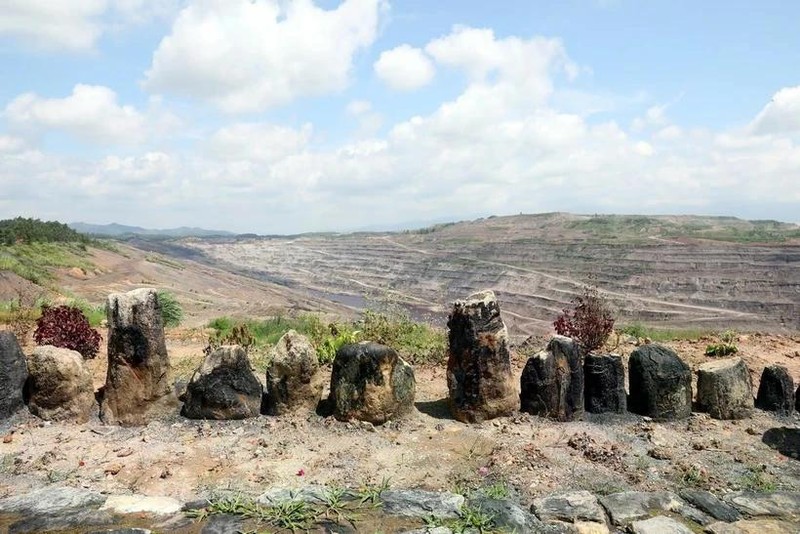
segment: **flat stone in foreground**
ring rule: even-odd
[[[108,510],[120,514],[126,514],[143,513],[155,515],[169,515],[177,513],[181,510],[183,503],[172,498],[160,496],[128,495],[111,495],[106,501],[100,510]]]
[[[674,494],[666,491],[651,493],[628,491],[602,496],[599,500],[608,513],[613,525],[623,526],[637,520],[651,516],[655,513],[665,511],[677,512],[685,504]]]
[[[630,528],[634,534],[693,534],[693,531],[685,525],[671,518],[663,516],[657,516],[649,519],[633,522]]]
[[[68,487],[50,486],[29,493],[0,500],[0,513],[17,513],[29,515],[48,514],[54,514],[71,509],[78,509],[97,508],[106,502],[107,496],[87,490]]]
[[[800,492],[791,492],[778,491],[769,493],[738,492],[725,497],[725,501],[729,503],[744,515],[753,517],[764,516],[771,516],[783,518],[796,518],[800,519]]]
[[[459,517],[459,513],[465,502],[465,498],[461,495],[445,492],[435,492],[420,490],[387,490],[382,493],[380,498],[383,504],[383,511],[388,515],[408,517],[450,519]]]
[[[783,534],[800,532],[800,524],[793,523],[772,519],[756,519],[754,520],[741,520],[734,523],[718,522],[705,527],[708,534]]]
[[[680,496],[687,501],[709,515],[718,520],[728,522],[733,522],[741,519],[741,514],[734,508],[721,500],[709,492],[701,490],[687,489],[680,492]]]
[[[541,520],[546,522],[555,521],[574,523],[580,521],[606,523],[606,516],[596,497],[591,493],[585,490],[580,490],[548,496],[534,500],[531,509],[534,514]]]

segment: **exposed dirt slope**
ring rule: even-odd
[[[119,253],[94,248],[89,259],[97,268],[90,272],[75,269],[58,271],[56,284],[65,291],[86,299],[93,303],[102,304],[109,293],[127,291],[141,287],[154,287],[174,293],[185,312],[185,325],[190,326],[202,325],[211,318],[223,315],[237,315],[249,317],[260,317],[307,311],[345,315],[353,314],[353,310],[285,287],[244,277],[207,265],[188,260],[175,261],[155,252],[147,252],[121,244]]]

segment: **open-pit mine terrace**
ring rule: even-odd
[[[586,216],[552,214],[489,218],[403,233],[308,234],[302,236],[183,240],[180,245],[202,252],[208,260],[240,273],[308,292],[356,308],[367,307],[372,299],[392,299],[410,308],[416,317],[428,314],[441,323],[450,302],[483,288],[495,289],[505,317],[514,334],[537,333],[549,329],[554,318],[586,284],[594,284],[611,300],[621,323],[643,322],[654,326],[777,331],[800,328],[800,240],[794,238],[797,226],[777,224],[775,234],[769,234],[764,242],[751,242],[762,230],[758,224],[726,218]]]

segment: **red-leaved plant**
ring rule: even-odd
[[[572,300],[572,308],[564,309],[553,324],[556,331],[559,335],[567,336],[577,341],[587,353],[602,347],[613,329],[614,319],[605,300],[595,287],[585,287],[582,294],[575,296]]]
[[[41,316],[37,321],[37,325],[34,334],[34,340],[39,345],[50,345],[77,351],[86,359],[94,358],[97,354],[101,337],[99,333],[92,328],[80,309],[64,305],[55,307],[43,307]]]

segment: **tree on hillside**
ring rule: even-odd
[[[72,242],[89,243],[89,238],[75,231],[65,224],[55,221],[42,221],[38,219],[19,217],[0,221],[0,243],[7,245],[12,245],[19,242],[27,243],[40,242]]]

